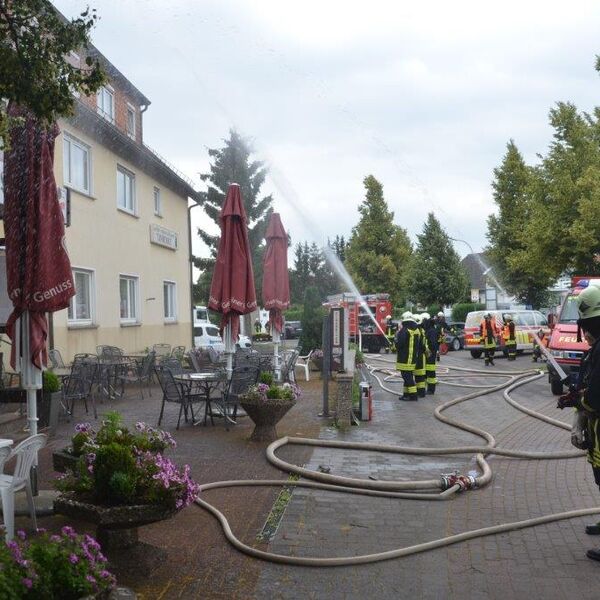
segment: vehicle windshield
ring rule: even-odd
[[[467,315],[465,326],[469,328],[475,327],[479,327],[485,313],[485,312],[481,311],[476,312],[472,312]]]
[[[569,295],[566,299],[562,307],[559,319],[559,323],[576,323],[579,317],[576,300],[576,296]]]
[[[209,336],[219,336],[219,332],[218,328],[214,327],[206,327],[206,334]]]

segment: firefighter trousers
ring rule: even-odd
[[[426,365],[426,377],[427,391],[432,395],[435,391],[436,385],[437,383],[436,372],[435,355],[432,354],[433,362],[428,361]]]
[[[490,364],[494,364],[494,357],[496,348],[494,344],[493,346],[485,346],[484,351],[484,358],[485,358],[484,362],[487,367]]]
[[[512,361],[516,360],[517,352],[517,345],[516,340],[512,340],[508,339],[510,340],[506,340],[505,344],[507,351],[508,360]]]
[[[417,392],[417,389],[413,370],[402,370],[400,371],[404,384],[403,392],[405,396],[416,396]]]

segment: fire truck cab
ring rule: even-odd
[[[569,383],[576,383],[583,355],[590,347],[581,335],[578,341],[578,330],[577,321],[579,317],[575,300],[580,293],[590,285],[600,286],[600,278],[591,278],[583,276],[574,276],[571,282],[572,287],[562,304],[556,322],[553,326],[548,346],[549,351],[569,377]],[[549,383],[553,394],[558,395],[563,394],[563,383],[553,366],[548,362]]]
[[[326,297],[328,301],[323,305],[328,308],[337,307],[343,307],[348,311],[349,341],[355,343],[361,347],[364,352],[377,353],[388,344],[385,334],[387,324],[386,317],[392,314],[392,305],[390,299],[390,295],[386,293],[370,294],[362,296],[362,300],[354,294],[347,292]]]

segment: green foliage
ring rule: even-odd
[[[464,322],[468,313],[471,312],[483,310],[485,309],[485,304],[475,303],[458,303],[453,306],[452,311],[452,320],[456,322]]]
[[[318,290],[320,297],[324,299],[329,295],[342,291],[341,283],[327,260],[323,251],[314,242],[310,245],[305,242],[297,244],[295,248],[294,269],[290,275],[290,289],[292,302],[299,303],[303,301],[305,290],[310,286],[315,286]],[[286,317],[290,320],[300,320],[300,317],[293,319]]]
[[[345,251],[345,265],[361,293],[374,293],[387,292],[391,294],[393,305],[402,304],[406,296],[406,289],[403,284],[402,274],[405,270],[412,252],[411,243],[405,230],[393,223],[394,213],[389,210],[383,195],[383,187],[375,177],[368,175],[364,180],[367,198],[359,205],[360,221],[353,229]]]
[[[424,306],[432,304],[446,305],[463,300],[468,296],[469,285],[467,275],[454,248],[450,239],[433,213],[429,213],[421,234],[417,234],[418,242],[410,261],[407,273],[407,285],[411,299]]]
[[[432,304],[427,305],[427,309],[421,312],[426,312],[433,316],[437,315],[439,312],[443,312],[443,306],[439,304]]]
[[[312,286],[306,289],[304,299],[304,308],[301,321],[302,323],[302,332],[298,344],[301,353],[305,354],[316,348],[322,347],[322,329],[323,317],[326,313],[322,305],[322,300],[316,287]]]
[[[129,504],[134,500],[136,493],[136,473],[126,473],[118,471],[118,472],[113,473],[109,481],[109,487],[114,498],[116,504]]]
[[[268,385],[272,385],[274,380],[273,374],[269,372],[261,372],[259,376],[259,382]]]
[[[201,203],[206,214],[218,227],[221,209],[230,183],[239,183],[248,221],[248,234],[253,266],[257,297],[261,298],[262,268],[264,245],[264,237],[272,209],[272,195],[260,197],[260,191],[268,172],[263,162],[251,160],[252,148],[250,143],[234,130],[230,130],[228,139],[224,140],[224,146],[219,149],[209,149],[208,153],[211,160],[210,172],[200,176],[209,189],[201,194]],[[199,304],[207,305],[220,235],[212,235],[199,228],[198,233],[211,252],[208,258],[195,258],[194,263],[202,271],[195,291],[195,301]]]
[[[98,61],[90,56],[85,57],[83,68],[74,67],[64,59],[72,51],[81,52],[90,45],[89,33],[95,24],[97,17],[94,10],[87,9],[78,17],[69,21],[62,18],[48,0],[0,0],[0,98],[6,101],[12,101],[31,110],[36,117],[46,124],[54,122],[60,117],[72,115],[75,99],[73,92],[77,91],[87,95],[98,90],[105,80],[105,75]],[[3,101],[0,105],[0,147],[7,146],[10,127],[15,120],[7,118],[6,105]]]
[[[44,392],[50,393],[54,393],[60,391],[61,387],[60,383],[60,379],[51,371],[44,371],[42,375],[42,388]]]
[[[303,304],[292,304],[284,313],[284,317],[286,321],[301,321],[303,310]]]
[[[115,505],[128,503],[135,494],[135,485],[136,463],[131,449],[116,442],[112,442],[101,446],[97,449],[94,467],[94,485],[96,500],[102,504]],[[127,479],[131,480],[132,488],[128,497],[120,495],[125,488],[123,481]]]
[[[4,599],[47,600],[58,598],[62,600],[74,600],[90,596],[105,598],[116,582],[114,576],[106,570],[106,558],[101,554],[99,544],[89,535],[82,536],[75,533],[71,527],[64,526],[59,536],[44,533],[28,538],[22,530],[16,540],[6,544],[0,544],[0,597]]]

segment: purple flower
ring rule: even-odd
[[[76,539],[77,535],[73,528],[69,526],[66,526],[62,527],[61,532],[63,536],[71,538],[72,539]]]
[[[76,564],[79,562],[79,558],[76,554],[72,553],[69,557],[69,562],[70,560],[71,564]]]
[[[112,575],[109,571],[105,570],[102,570],[100,573],[100,577],[103,578],[111,578],[112,576]]]
[[[92,431],[92,427],[90,423],[86,422],[87,423],[80,423],[75,426],[75,431],[79,433],[91,433]]]
[[[50,537],[50,541],[55,543],[59,543],[63,540],[62,539],[60,536],[56,535],[51,535]]]
[[[29,578],[24,578],[22,579],[22,583],[27,589],[31,589],[33,585],[33,581]]]
[[[97,580],[93,576],[88,574],[87,576],[86,574],[86,580],[89,582],[93,584],[97,583]]]
[[[21,540],[25,540],[27,536],[24,530],[19,530],[17,531],[17,535]]]

